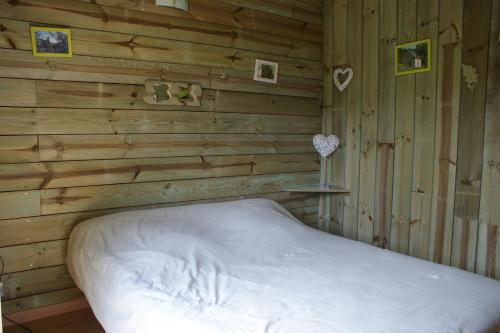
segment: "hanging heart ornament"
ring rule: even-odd
[[[353,77],[353,69],[349,67],[348,67],[344,69],[340,68],[335,69],[333,74],[334,82],[334,83],[340,92],[341,92],[347,88],[347,87],[350,83]],[[341,74],[343,76],[347,75],[342,83],[341,84],[340,78]]]
[[[339,144],[339,140],[337,136],[335,135],[331,135],[327,137],[321,134],[316,134],[313,139],[313,143],[315,148],[321,156],[326,157],[331,154],[338,148]]]

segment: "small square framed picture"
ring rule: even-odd
[[[402,75],[430,71],[431,69],[431,40],[429,39],[404,44],[396,45],[395,50],[396,65],[395,70],[396,75]]]
[[[254,76],[254,80],[259,81],[271,83],[277,83],[278,73],[278,68],[279,64],[275,62],[268,61],[259,59],[256,59]]]
[[[66,28],[42,27],[31,27],[32,48],[34,56],[51,57],[72,57],[71,30]]]

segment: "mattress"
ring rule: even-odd
[[[119,213],[92,219],[79,224],[71,234],[67,260],[70,272],[79,288],[84,292],[96,316],[108,333],[193,332],[311,333],[320,332],[420,332],[500,332],[500,282],[456,269],[406,256],[321,232],[308,227],[292,217],[283,207],[269,200],[254,199],[222,203],[195,205]]]

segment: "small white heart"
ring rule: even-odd
[[[315,148],[321,156],[326,157],[332,153],[338,148],[339,144],[339,140],[337,136],[335,135],[331,135],[327,137],[321,134],[316,134],[313,139],[313,143]]]
[[[339,91],[341,92],[347,88],[347,87],[350,83],[353,77],[353,69],[349,67],[344,69],[339,68],[335,69],[334,73],[333,74],[334,78],[334,82]],[[347,74],[347,76],[343,83],[340,82],[340,80],[339,75],[344,75]]]

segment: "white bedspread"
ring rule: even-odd
[[[293,219],[282,207],[272,201],[256,199],[224,203],[197,205],[121,213],[93,219],[77,225],[71,236],[68,258],[69,269],[77,284],[84,292],[98,319],[108,333],[126,333],[269,332],[304,333],[327,332],[395,332],[399,333],[412,332],[500,332],[500,282],[448,267],[397,254],[314,230]]]

